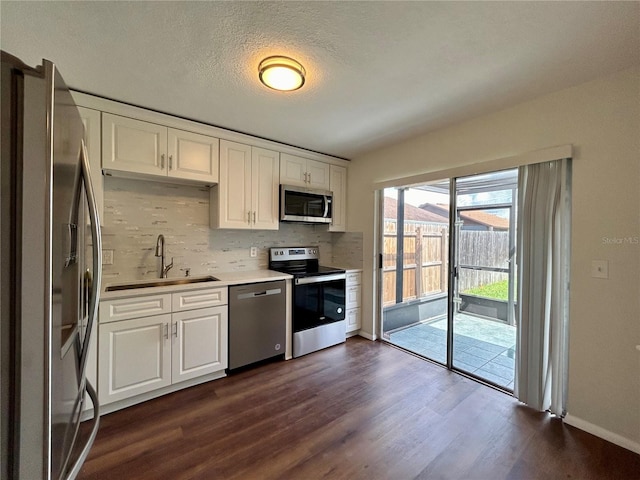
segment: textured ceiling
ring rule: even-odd
[[[640,2],[241,2],[14,2],[0,1],[0,47],[34,66],[46,57],[57,64],[71,88],[348,159],[410,136],[493,111],[640,63]],[[302,61],[307,71],[307,82],[300,91],[277,93],[258,84],[257,65],[263,57],[283,53]]]

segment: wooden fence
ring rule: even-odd
[[[459,237],[459,265],[466,265],[505,268],[509,267],[507,260],[509,256],[509,233],[505,231],[484,231],[462,230]],[[483,285],[486,285],[505,280],[509,277],[507,273],[473,270],[461,268],[459,275],[458,286],[460,293]]]
[[[404,226],[403,263],[403,300],[409,300],[447,291],[448,272],[448,228],[443,225],[414,222],[406,222]],[[383,267],[383,305],[395,304],[396,299],[396,273],[397,241],[396,222],[392,220],[385,220],[384,230]]]
[[[410,300],[448,291],[448,244],[449,238],[448,227],[443,225],[409,221],[404,224],[403,265],[403,300]],[[494,231],[480,231],[462,230],[459,238],[460,252],[460,264],[507,268],[508,248],[508,232]],[[396,294],[397,226],[395,220],[384,220],[383,272],[383,306],[395,304]],[[506,279],[508,274],[492,272],[461,269],[460,273],[459,288],[461,292],[480,286]]]

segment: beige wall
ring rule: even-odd
[[[354,160],[349,172],[348,205],[349,230],[363,232],[364,279],[363,304],[363,331],[375,336],[373,267],[374,263],[374,221],[375,215],[373,183],[516,155],[556,145],[572,144],[574,153],[570,349],[568,408],[569,414],[626,441],[635,450],[640,443],[640,352],[634,348],[640,343],[640,233],[640,69],[634,68],[617,74],[539,98],[502,111],[408,140],[388,148],[375,151]],[[590,264],[593,259],[609,260],[609,280],[590,277]]]

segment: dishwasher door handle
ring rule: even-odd
[[[275,289],[263,290],[263,291],[238,294],[237,298],[240,300],[248,299],[257,297],[273,295],[277,295],[282,293],[282,288],[277,288]]]

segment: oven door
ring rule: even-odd
[[[293,292],[294,296],[293,329],[294,333],[313,328],[345,319],[345,274],[324,275],[296,278]]]

